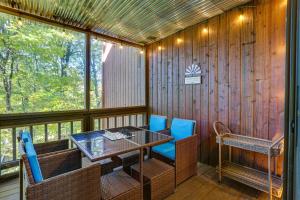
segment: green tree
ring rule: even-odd
[[[64,110],[78,109],[82,109],[84,105],[84,80],[85,58],[85,35],[83,34],[71,31],[65,31],[59,28],[28,21],[22,21],[22,25],[16,18],[2,14],[0,17],[0,75],[1,85],[0,92],[0,112],[5,113],[34,112]]]

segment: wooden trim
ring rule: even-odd
[[[88,112],[90,109],[90,94],[91,78],[90,80],[91,75],[90,72],[91,72],[90,68],[91,58],[91,37],[90,33],[86,33],[86,54],[85,79],[85,108]],[[83,131],[89,131],[92,129],[91,124],[91,119],[89,115],[86,115],[84,118],[82,126]]]
[[[103,117],[127,114],[140,113],[147,113],[147,106],[138,106],[136,107],[114,108],[107,108],[90,110],[90,111],[86,110],[64,111],[53,112],[33,113],[26,113],[14,114],[0,115],[0,128],[8,128],[21,126],[35,124],[42,124],[48,122],[57,122],[75,120],[84,120],[85,117],[89,116],[92,118]]]
[[[102,39],[107,40],[125,45],[132,46],[138,48],[143,48],[143,45],[133,42],[114,37],[99,33],[83,28],[68,24],[63,23],[55,20],[40,16],[36,15],[17,9],[1,5],[0,6],[0,12],[1,12],[12,15],[36,21],[55,26],[72,30],[84,33],[89,33],[94,36]]]
[[[2,163],[1,162],[0,169],[2,170],[7,169],[18,166],[19,164],[19,158],[18,160],[10,161]]]
[[[298,103],[299,99],[297,97],[299,92],[297,88],[297,69],[299,66],[299,60],[297,63],[297,56],[299,52],[299,39],[298,35],[299,23],[299,1],[295,0],[292,0],[287,2],[286,38],[286,55],[285,78],[285,96],[284,119],[284,150],[283,193],[283,199],[294,199],[296,195],[297,187],[295,179],[300,178],[296,174],[296,167],[298,167],[295,159],[297,155],[296,149],[297,143],[297,124],[298,113],[296,107]]]
[[[136,106],[134,107],[113,108],[106,108],[94,110],[91,110],[90,113],[92,117],[105,117],[119,115],[125,115],[139,113],[146,113],[147,111],[147,107],[145,106]]]
[[[91,53],[91,38],[90,33],[87,33],[86,36],[86,44],[85,48],[86,52],[85,57],[86,62],[85,65],[85,109],[88,110],[90,109],[90,81],[91,83],[90,76],[91,78],[90,73]]]
[[[19,171],[15,171],[17,172],[10,173],[3,175],[0,176],[0,183],[6,182],[6,181],[14,179],[18,177],[19,177]]]
[[[149,53],[148,46],[145,50],[145,57],[146,55],[145,62],[145,88],[146,92],[145,90],[146,101],[145,104],[146,102],[147,111],[146,120],[146,124],[148,124],[149,118],[149,114],[151,114],[150,109],[149,96],[150,98],[150,86],[149,82],[150,84],[149,67]]]

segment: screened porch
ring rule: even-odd
[[[279,0],[209,0],[161,1],[73,0],[13,0],[0,0],[0,199],[34,199],[38,200],[49,199],[224,199],[290,199],[296,184],[296,175],[288,174],[287,169],[293,169],[291,152],[295,141],[289,134],[294,130],[295,122],[289,118],[292,89],[293,72],[290,68],[296,39],[294,7],[297,1]]]

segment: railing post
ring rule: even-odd
[[[60,141],[61,137],[61,123],[59,121],[58,126],[58,138]]]
[[[90,71],[91,47],[91,35],[90,33],[86,33],[86,54],[85,73],[85,108],[88,112],[90,109]],[[83,125],[83,131],[91,131],[92,129],[91,116],[89,112],[84,118]]]
[[[45,142],[49,141],[48,140],[48,127],[47,123],[44,125],[45,129],[44,127],[45,135]]]
[[[17,156],[16,153],[17,155],[16,148],[16,142],[17,144],[16,137],[16,128],[14,128],[16,127],[12,128],[12,134],[13,148],[13,160],[15,161]]]
[[[33,128],[32,124],[29,128],[31,137],[34,143],[34,141]]]

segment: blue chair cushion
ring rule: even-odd
[[[170,159],[174,161],[175,159],[175,144],[171,142],[168,142],[157,146],[154,146],[152,149],[152,151]]]
[[[21,134],[21,138],[24,144],[25,143],[28,141],[30,141],[32,144],[32,139],[30,133],[27,131],[23,131]]]
[[[150,123],[149,130],[152,131],[160,131],[166,129],[167,119],[166,117],[157,115],[151,115],[150,117],[150,121],[149,125]]]
[[[174,138],[175,141],[180,140],[193,135],[194,131],[195,122],[191,120],[179,119],[180,118],[175,118],[172,120],[171,129],[171,134]]]
[[[31,141],[27,141],[25,144],[25,148],[27,159],[28,159],[31,170],[35,183],[40,183],[43,179],[43,178],[40,167],[37,157],[37,155],[33,145]]]

